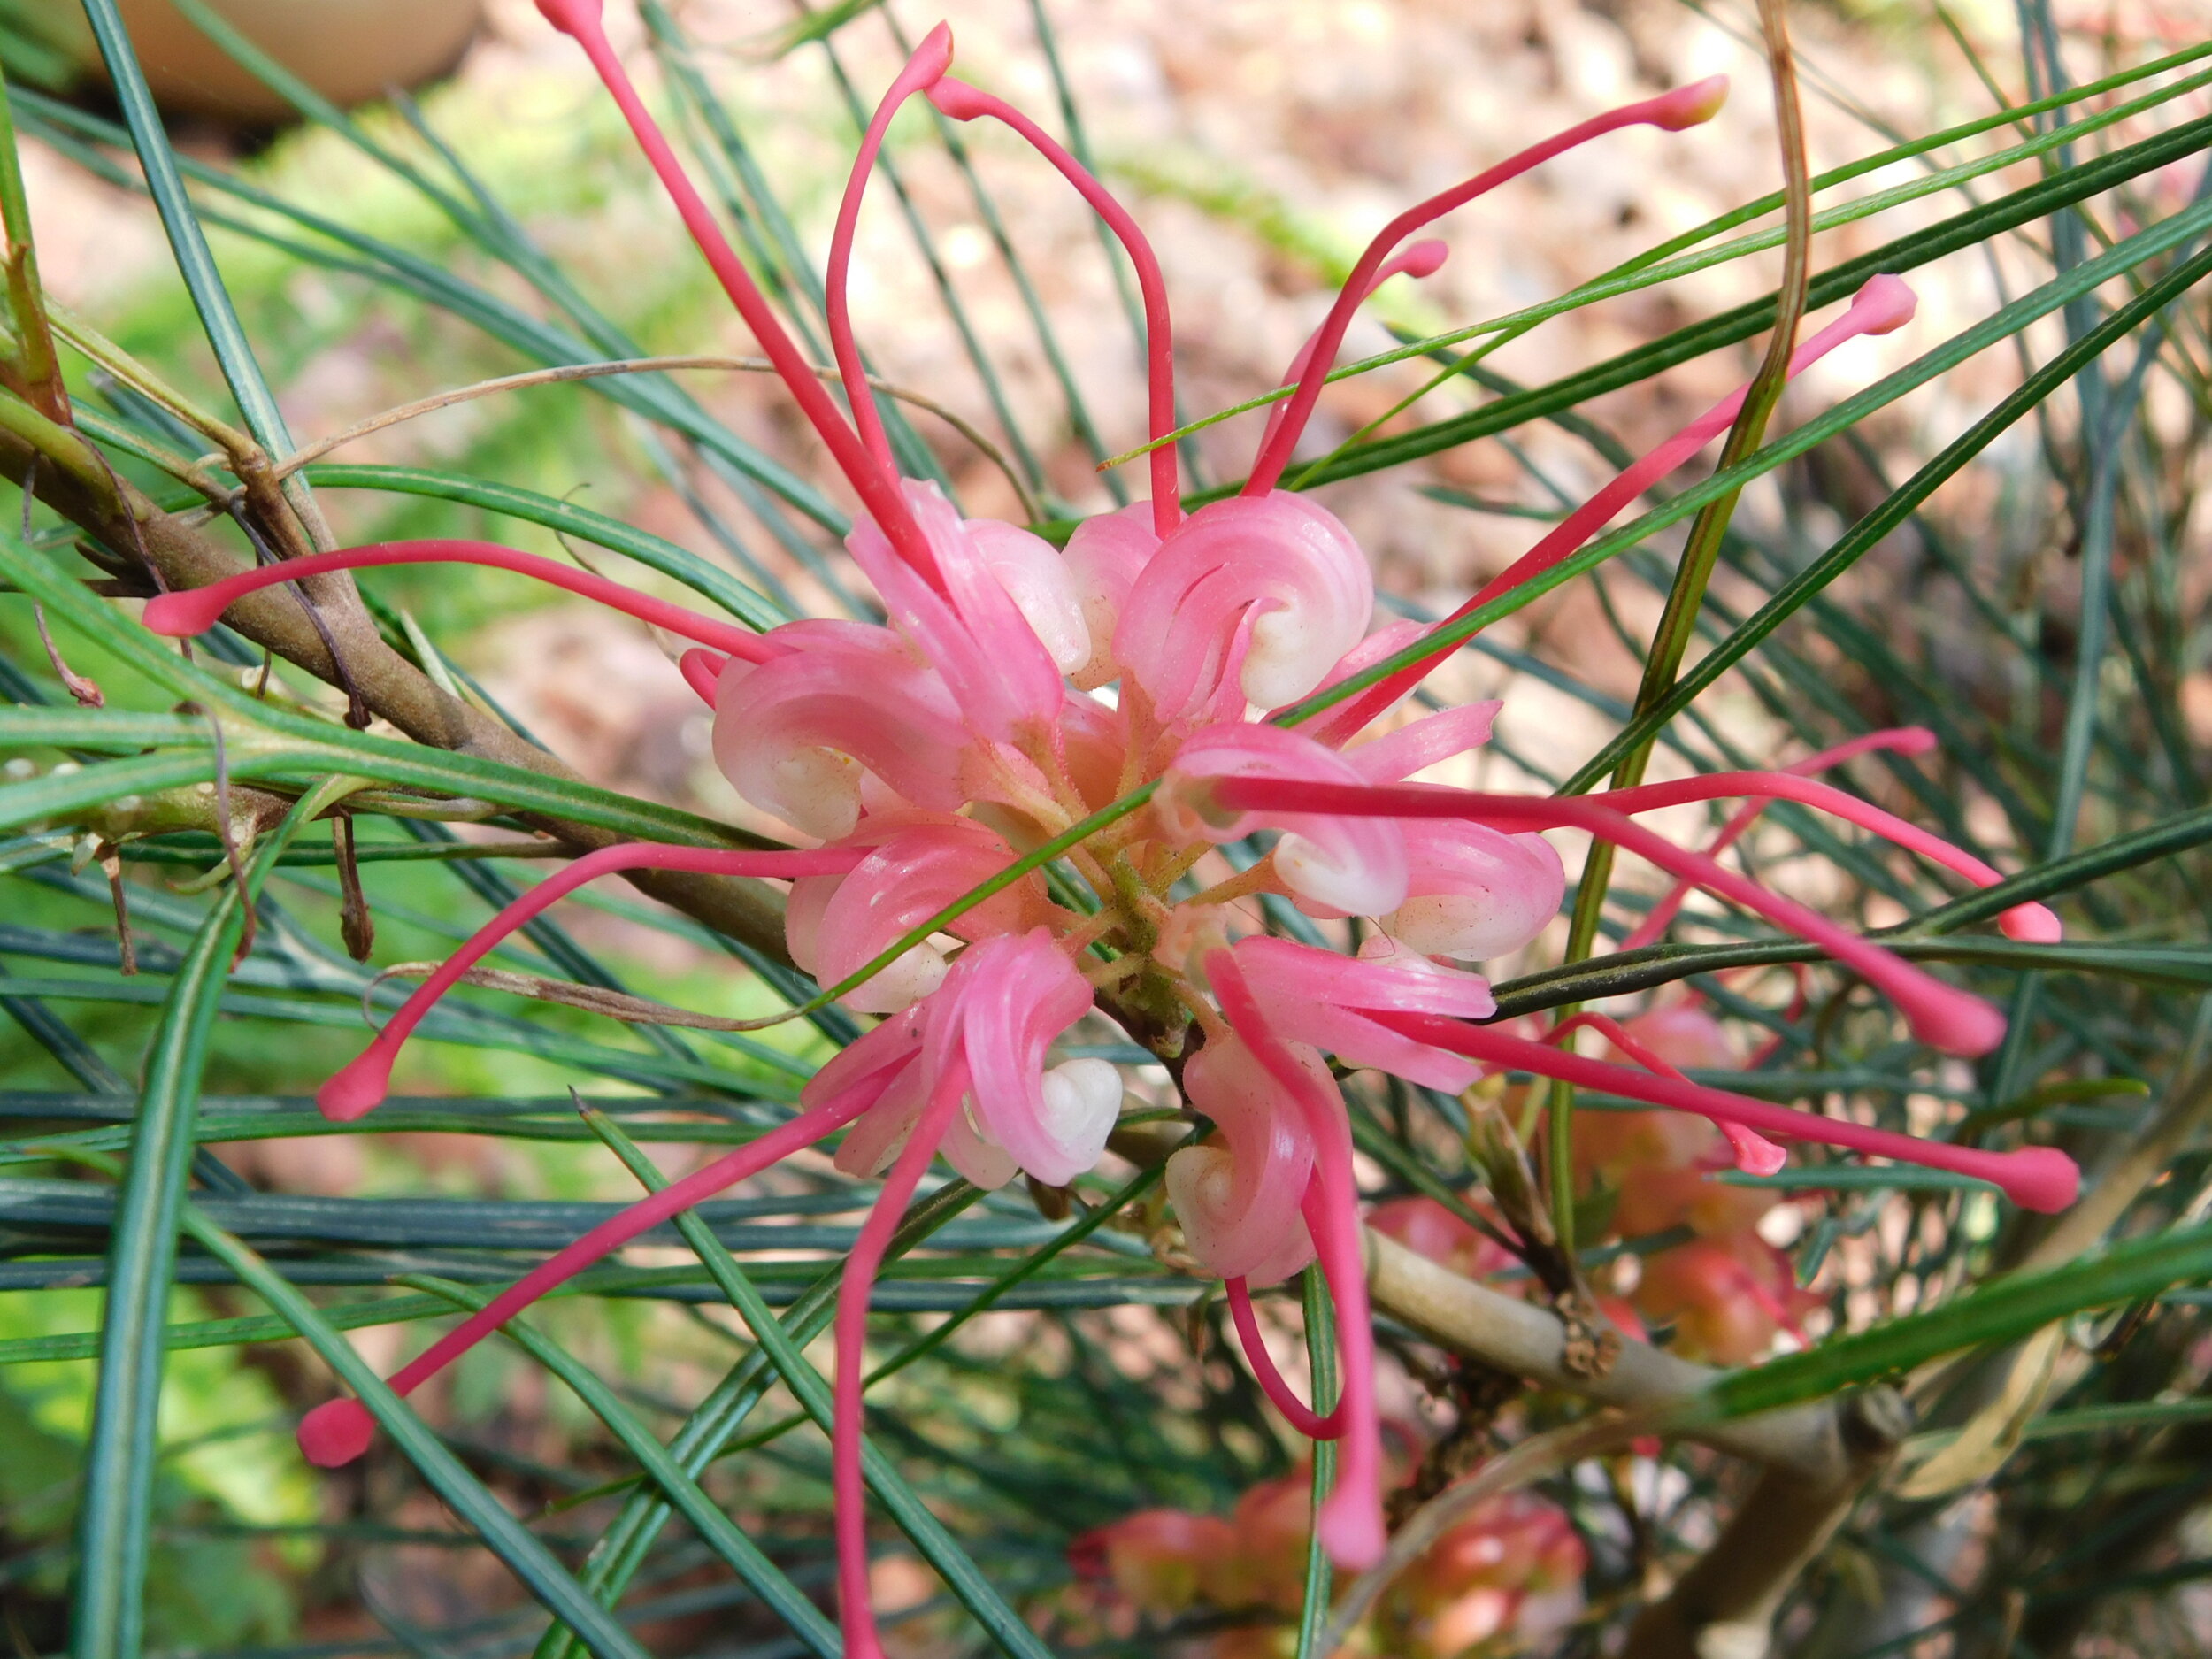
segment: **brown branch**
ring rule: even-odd
[[[1639,1617],[1621,1659],[1758,1659],[1768,1652],[1769,1624],[1786,1592],[1848,1511],[1867,1481],[1894,1455],[1909,1427],[1909,1411],[1894,1390],[1878,1389],[1731,1422],[1689,1422],[1682,1437],[1762,1464],[1756,1482],[1717,1541],[1663,1598]],[[1602,1404],[1643,1410],[1694,1401],[1720,1373],[1624,1336],[1611,1367],[1594,1376],[1569,1364],[1571,1333],[1557,1314],[1486,1288],[1371,1231],[1366,1235],[1371,1294],[1374,1305],[1454,1352],[1503,1371]]]
[[[1771,1623],[1787,1591],[1850,1511],[1869,1481],[1891,1462],[1911,1425],[1908,1409],[1895,1391],[1885,1387],[1844,1397],[1826,1409],[1846,1456],[1840,1469],[1824,1480],[1778,1464],[1764,1468],[1720,1535],[1662,1600],[1647,1608],[1635,1621],[1618,1659],[1762,1659],[1771,1651]]]
[[[1612,1365],[1599,1375],[1575,1371],[1567,1362],[1570,1334],[1563,1319],[1548,1309],[1492,1291],[1371,1230],[1366,1235],[1370,1291],[1374,1305],[1446,1348],[1510,1374],[1607,1406],[1643,1407],[1667,1401],[1689,1402],[1706,1389],[1722,1374],[1624,1335]],[[1844,1478],[1854,1463],[1834,1406],[1824,1402],[1734,1421],[1694,1424],[1685,1430],[1685,1438],[1793,1473],[1809,1483],[1832,1483]]]
[[[12,397],[0,396],[0,475],[35,489],[39,499],[111,549],[142,550],[153,572],[170,588],[196,588],[240,572],[243,562],[205,531],[168,513],[107,471],[82,437]],[[582,781],[559,760],[443,690],[382,640],[349,576],[340,573],[302,580],[367,709],[419,742],[568,780]],[[627,878],[640,889],[777,960],[785,960],[781,894],[757,879],[637,872]],[[225,612],[227,625],[326,683],[342,683],[338,664],[297,594],[280,587],[249,595]],[[622,839],[605,829],[543,815],[522,815],[578,855]]]

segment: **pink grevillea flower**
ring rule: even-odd
[[[795,648],[760,664],[732,657],[715,687],[713,743],[717,762],[743,798],[807,833],[832,841],[850,833],[860,820],[864,785],[872,780],[890,796],[926,810],[951,811],[965,803],[973,785],[964,786],[968,738],[950,692],[896,633],[861,622],[798,621],[774,631]]]
[[[1803,776],[1740,772],[1570,802],[1471,793],[1405,781],[1487,741],[1498,705],[1482,703],[1370,732],[1448,644],[1300,726],[1254,718],[1362,674],[1426,636],[1409,623],[1372,633],[1373,576],[1349,532],[1317,503],[1277,489],[1358,303],[1391,273],[1433,270],[1440,246],[1407,240],[1441,214],[1567,149],[1632,124],[1678,129],[1711,114],[1722,85],[1708,81],[1587,120],[1409,210],[1371,245],[1298,362],[1243,495],[1183,516],[1172,446],[1173,361],[1165,283],[1135,222],[1061,145],[1008,104],[948,78],[949,32],[931,30],[872,117],[838,213],[826,284],[830,335],[850,419],[806,363],[693,188],[605,38],[595,0],[541,0],[541,11],[584,48],[715,273],[858,501],[848,549],[884,603],[888,625],[798,620],[759,634],[528,556],[472,542],[400,543],[294,560],[149,604],[150,627],[191,634],[249,591],[330,570],[457,560],[519,572],[603,602],[693,642],[680,672],[713,710],[714,758],[744,800],[821,845],[792,852],[619,846],[580,860],[501,914],[419,991],[319,1097],[332,1116],[357,1117],[384,1097],[394,1054],[439,996],[498,939],[587,879],[623,868],[708,871],[792,881],[785,941],[795,960],[834,987],[884,957],[891,965],[846,995],[855,1012],[885,1016],[807,1084],[797,1117],[606,1224],[542,1264],[393,1379],[403,1393],[552,1286],[687,1205],[841,1132],[838,1165],[884,1183],[841,1271],[833,1442],[842,1624],[853,1659],[874,1659],[858,1433],[868,1288],[901,1212],[938,1154],[977,1184],[1073,1182],[1097,1161],[1120,1109],[1119,1074],[1098,1059],[1053,1060],[1053,1046],[1094,1006],[1183,1064],[1184,1091],[1214,1133],[1170,1158],[1165,1184],[1192,1252],[1228,1283],[1233,1314],[1262,1368],[1249,1293],[1316,1263],[1336,1307],[1343,1396],[1317,1414],[1267,1364],[1262,1382],[1292,1423],[1344,1448],[1318,1536],[1340,1565],[1363,1567],[1382,1553],[1382,1450],[1348,1117],[1329,1062],[1455,1090],[1500,1067],[1568,1079],[1724,1126],[1759,1159],[1762,1136],[1814,1141],[1985,1176],[2039,1209],[2065,1202],[2075,1174],[2062,1155],[1938,1146],[1755,1102],[1687,1080],[1664,1041],[1610,1027],[1632,1064],[1591,1060],[1494,1028],[1489,984],[1467,967],[1526,945],[1559,910],[1564,874],[1546,831],[1588,830],[1804,938],[1894,999],[1929,1041],[1956,1053],[1986,1049],[2001,1025],[1987,1005],[1635,822],[1633,815],[1688,800],[1788,798],[1862,826],[1985,886],[1996,872],[1908,824]],[[1079,526],[1064,555],[1022,527],[966,518],[932,486],[897,475],[850,324],[846,271],[873,158],[898,108],[919,94],[956,120],[995,119],[1031,143],[1105,219],[1134,264],[1144,298],[1152,501]],[[1471,604],[1554,566],[1728,423],[1727,400],[1595,495]],[[1354,958],[1248,933],[1240,900],[1286,894],[1314,917],[1372,918],[1385,935]],[[1060,906],[1031,873],[929,938],[913,935],[1026,849],[1063,836],[1085,910]],[[1796,354],[1800,368],[1846,337],[1898,326],[1910,294],[1881,278]],[[302,1439],[319,1463],[343,1462],[367,1443],[366,1414],[347,1401],[312,1414]],[[1213,849],[1258,832],[1273,839],[1256,865],[1192,891]],[[2048,914],[2022,906],[2006,918],[2017,937],[2050,937]],[[1111,829],[1077,844],[1070,832],[1118,802]],[[1299,1504],[1263,1509],[1302,1538]]]
[[[1015,856],[1002,835],[972,818],[946,815],[917,819],[871,818],[867,826],[841,841],[841,849],[871,848],[849,872],[800,879],[793,884],[787,912],[787,940],[795,964],[826,985],[841,982],[922,922],[1002,870]],[[947,974],[946,957],[935,946],[923,941],[845,1000],[856,1011],[885,1014],[899,1011],[935,989]],[[962,916],[951,929],[964,939],[1022,932],[1057,911],[1045,895],[1042,879],[1033,875]]]
[[[973,1101],[950,1150],[956,1167],[979,1185],[995,1188],[1024,1171],[1051,1185],[1064,1185],[1095,1164],[1120,1108],[1119,1074],[1107,1062],[1079,1058],[1047,1071],[1044,1051],[1091,1006],[1089,987],[1046,929],[987,940],[962,954],[938,990],[902,1018],[869,1032],[820,1072],[802,1093],[803,1104],[835,1097],[856,1070],[864,1073],[879,1097],[839,1152],[839,1166],[856,1174],[879,1174],[904,1145],[926,1107],[925,1083],[956,1054],[973,1080]]]
[[[1122,608],[1114,639],[1114,655],[1161,725],[1171,725],[1215,710],[1225,687],[1242,693],[1230,717],[1241,718],[1243,701],[1268,708],[1293,702],[1319,687],[1333,665],[1364,635],[1373,606],[1372,577],[1364,555],[1334,516],[1304,497],[1279,493],[1217,503],[1199,511],[1162,542],[1141,571]]]
[[[1333,1417],[1341,1452],[1337,1486],[1320,1505],[1316,1532],[1334,1561],[1361,1571],[1379,1561],[1387,1542],[1381,1506],[1382,1443],[1374,1403],[1374,1357],[1349,1126],[1342,1097],[1327,1073],[1313,1064],[1309,1046],[1285,1041],[1263,1011],[1236,957],[1227,949],[1210,952],[1204,965],[1222,1012],[1294,1106],[1313,1146],[1313,1172],[1300,1207],[1334,1307],[1342,1362],[1341,1395]]]
[[[1279,1030],[1298,1032],[1302,1041],[1333,1054],[1348,1068],[1374,1068],[1447,1093],[1459,1093],[1475,1081],[1480,1071],[1459,1055],[1409,1039],[1379,1017],[1417,1011],[1459,1019],[1487,1019],[1496,1010],[1487,982],[1478,975],[1444,966],[1387,940],[1371,941],[1356,958],[1277,938],[1255,935],[1231,948],[1257,1009]]]
[[[1389,824],[1329,815],[1217,813],[1207,811],[1211,780],[1233,777],[1325,780],[1356,786],[1362,776],[1348,762],[1294,731],[1272,726],[1236,724],[1211,726],[1181,744],[1167,783],[1155,798],[1155,811],[1175,841],[1199,839],[1223,843],[1244,839],[1263,826],[1283,832],[1272,855],[1274,868],[1286,887],[1301,900],[1337,916],[1379,914],[1396,908],[1406,897],[1408,878],[1402,836]]]
[[[1313,1244],[1300,1210],[1313,1167],[1314,1144],[1303,1118],[1281,1110],[1282,1087],[1244,1041],[1233,1033],[1211,1039],[1185,1064],[1183,1087],[1193,1106],[1216,1125],[1213,1141],[1174,1152],[1166,1164],[1165,1182],[1187,1243],[1209,1269],[1222,1278],[1264,1286],[1279,1282],[1306,1266],[1313,1258]],[[1291,1051],[1300,1064],[1313,1071],[1316,1087],[1333,1087],[1317,1055]]]

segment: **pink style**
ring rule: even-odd
[[[1638,821],[1684,801],[1786,799],[1851,823],[1985,887],[1998,872],[1910,825],[1803,774],[1840,757],[1570,799],[1483,794],[1405,780],[1487,741],[1496,703],[1456,708],[1370,733],[1449,646],[1299,727],[1267,717],[1421,639],[1410,624],[1372,632],[1373,578],[1360,546],[1318,502],[1276,488],[1360,301],[1390,274],[1433,272],[1442,248],[1408,238],[1452,209],[1573,147],[1635,124],[1674,131],[1709,118],[1725,88],[1709,81],[1586,121],[1407,211],[1367,248],[1325,323],[1292,365],[1244,493],[1184,513],[1171,443],[1174,368],[1165,283],[1140,227],[1063,147],[1003,101],[949,79],[950,32],[933,30],[875,111],[837,217],[825,292],[844,405],[816,377],[693,188],[603,35],[595,0],[540,0],[541,12],[589,56],[697,244],[859,503],[849,549],[886,605],[887,625],[803,619],[759,634],[511,549],[453,541],[357,548],[272,566],[148,603],[146,626],[180,637],[206,629],[242,594],[323,571],[449,560],[522,571],[694,641],[683,673],[714,709],[714,757],[742,797],[815,845],[780,852],[626,844],[580,858],[503,912],[427,982],[319,1098],[332,1118],[357,1118],[385,1097],[393,1058],[426,1010],[495,942],[581,883],[624,868],[686,869],[789,880],[788,949],[825,984],[841,984],[903,943],[908,947],[845,999],[879,1021],[809,1082],[795,1118],[563,1249],[393,1378],[403,1394],[551,1287],[688,1205],[834,1136],[838,1167],[884,1185],[844,1270],[836,1333],[834,1484],[845,1651],[874,1659],[859,1432],[869,1285],[901,1212],[936,1155],[977,1185],[1072,1182],[1099,1161],[1122,1109],[1121,1078],[1102,1060],[1054,1060],[1054,1046],[1087,1017],[1111,1018],[1171,1060],[1211,1133],[1171,1155],[1165,1184],[1192,1252],[1222,1279],[1262,1384],[1298,1429],[1341,1440],[1340,1479],[1319,1516],[1321,1541],[1348,1570],[1374,1563],[1386,1542],[1360,1208],[1340,1071],[1368,1068],[1451,1092],[1499,1070],[1562,1078],[1721,1124],[1747,1163],[1771,1168],[1784,1142],[1809,1141],[1983,1176],[2035,1210],[2070,1202],[2076,1171],[2056,1151],[1987,1152],[1886,1133],[1694,1083],[1630,1042],[1630,1064],[1583,1058],[1500,1028],[1480,964],[1527,945],[1560,910],[1565,877],[1548,831],[1584,831],[1805,941],[1892,998],[1925,1043],[1949,1054],[1985,1052],[2003,1029],[1989,1005]],[[1080,525],[1064,553],[1021,526],[964,518],[933,487],[896,475],[846,310],[848,259],[873,157],[898,107],[918,94],[957,120],[995,119],[1023,137],[1104,218],[1137,269],[1147,324],[1151,501]],[[1337,1309],[1344,1396],[1325,1416],[1300,1403],[1257,1344],[1249,1292],[1317,1263]],[[1730,398],[1628,469],[1470,604],[1555,565],[1727,426]],[[1119,814],[1065,851],[1067,882],[1089,890],[1074,909],[1031,871],[933,935],[915,932],[1033,849],[1111,809]],[[1265,936],[1248,902],[1279,895],[1317,918],[1367,918],[1375,926],[1356,956]],[[1902,282],[1879,276],[1796,353],[1800,369],[1844,340],[1901,326],[1913,306]],[[357,1457],[372,1438],[365,1409],[341,1400],[310,1415],[300,1440],[319,1464]],[[1272,845],[1248,868],[1200,883],[1213,849],[1264,830]],[[2021,905],[2004,918],[2016,938],[2055,937],[2049,912]]]

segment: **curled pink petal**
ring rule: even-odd
[[[1408,822],[1400,826],[1407,850],[1409,881],[1407,900],[1379,921],[1385,931],[1418,953],[1482,962],[1507,955],[1532,941],[1560,912],[1566,877],[1557,851],[1538,833],[1508,834],[1478,823]]]
[[[1015,853],[997,833],[971,818],[950,817],[918,822],[865,826],[839,845],[867,849],[849,874],[809,878],[795,883],[787,914],[787,936],[795,963],[826,986],[840,983],[918,925],[1013,862]],[[942,956],[925,941],[845,999],[856,1011],[881,1014],[896,1011],[935,989],[946,972]],[[960,936],[972,939],[1021,929],[1031,912],[1044,902],[1041,879],[1033,877],[971,910],[954,926]]]
[[[1211,1272],[1263,1286],[1280,1281],[1312,1260],[1313,1246],[1298,1208],[1312,1168],[1311,1136],[1298,1115],[1279,1110],[1280,1088],[1240,1038],[1211,1040],[1185,1064],[1184,1088],[1194,1108],[1213,1122],[1224,1145],[1185,1148],[1170,1156],[1165,1177],[1170,1199],[1193,1253]],[[1327,1077],[1316,1056],[1309,1063]]]
[[[894,633],[871,625],[840,621],[805,621],[784,625],[773,634],[791,649],[759,666],[733,662],[718,687],[712,750],[718,766],[742,798],[811,835],[833,841],[850,834],[858,820],[862,766],[875,773],[891,790],[923,810],[950,812],[968,800],[962,777],[969,736],[949,690]]]
[[[778,649],[769,637],[653,597],[588,572],[548,559],[485,542],[444,539],[365,545],[288,559],[244,572],[201,588],[167,592],[147,601],[142,618],[146,628],[165,637],[190,637],[210,630],[231,604],[248,595],[274,586],[342,571],[430,563],[467,564],[517,572],[596,601],[657,626],[751,663],[764,660]]]
[[[1043,1061],[1048,1046],[1089,1010],[1091,988],[1049,933],[1041,927],[1025,935],[985,941],[964,954],[956,968],[964,976],[964,1055],[972,1074],[977,1124],[986,1136],[1005,1149],[1023,1170],[1048,1185],[1064,1185],[1095,1164],[1119,1110],[1119,1087],[1102,1102],[1094,1078],[1066,1079],[1046,1095]]]
[[[1047,1049],[1090,1008],[1090,988],[1048,931],[1040,927],[1025,934],[985,939],[962,954],[936,990],[900,1017],[903,1033],[919,1034],[918,1050],[906,1033],[885,1045],[887,1054],[911,1056],[897,1071],[878,1070],[879,1094],[838,1154],[839,1167],[856,1175],[880,1172],[923,1117],[933,1080],[956,1063],[969,1081],[972,1144],[955,1140],[979,1185],[998,1186],[1021,1170],[1050,1185],[1064,1185],[1095,1164],[1118,1113],[1121,1089],[1087,1067],[1051,1079],[1044,1065]]]
[[[390,1071],[401,1047],[419,1022],[464,973],[501,941],[567,894],[604,874],[641,869],[785,879],[848,870],[859,860],[852,852],[757,851],[625,842],[599,849],[578,858],[508,905],[466,941],[406,999],[365,1049],[325,1083],[315,1097],[323,1116],[334,1121],[352,1121],[380,1103],[388,1091]]]
[[[1222,501],[1202,508],[1166,537],[1133,585],[1115,633],[1112,655],[1149,699],[1156,717],[1164,723],[1187,718],[1210,701],[1231,671],[1228,650],[1240,624],[1250,615],[1250,641],[1236,679],[1245,699],[1265,708],[1289,703],[1313,690],[1365,633],[1373,603],[1372,575],[1363,554],[1335,517],[1306,497],[1279,494]]]
[[[1502,702],[1492,699],[1444,710],[1413,721],[1380,737],[1345,751],[1345,757],[1367,781],[1377,783],[1401,782],[1417,772],[1487,743]]]
[[[1208,960],[1208,972],[1223,1010],[1261,1065],[1290,1096],[1314,1143],[1314,1175],[1300,1203],[1333,1303],[1342,1364],[1339,1483],[1318,1509],[1316,1534],[1338,1565],[1358,1571],[1379,1561],[1387,1542],[1381,1502],[1381,1440],[1375,1396],[1373,1333],[1366,1290],[1364,1253],[1348,1122],[1341,1096],[1325,1071],[1317,1071],[1304,1060],[1311,1051],[1279,1038],[1252,996],[1233,953],[1217,950]]]
[[[1359,775],[1342,757],[1291,729],[1264,725],[1216,725],[1198,731],[1182,743],[1155,802],[1156,812],[1177,839],[1230,842],[1265,826],[1284,832],[1273,854],[1276,872],[1291,892],[1316,907],[1340,915],[1379,915],[1396,908],[1405,898],[1407,875],[1403,839],[1394,826],[1327,814],[1217,812],[1211,804],[1224,781],[1232,778],[1325,780],[1340,785],[1356,783]]]
[[[1073,674],[1088,662],[1092,648],[1083,595],[1065,557],[1045,540],[1019,526],[987,519],[967,519],[963,526],[979,554],[983,566],[996,580],[1062,674]]]
[[[1060,670],[1012,595],[991,569],[970,525],[962,520],[933,484],[907,480],[902,485],[910,516],[932,546],[937,587],[902,562],[874,522],[861,520],[847,540],[847,546],[887,603],[895,626],[911,641],[949,688],[967,726],[988,740],[1004,741],[1047,729],[1059,710],[1064,690]]]
[[[1090,647],[1087,660],[1071,677],[1079,689],[1094,689],[1120,677],[1123,671],[1113,654],[1112,643],[1118,619],[1139,576],[1161,545],[1143,503],[1084,519],[1072,533],[1064,558],[1077,595]]]
[[[1256,936],[1239,941],[1230,951],[1241,972],[1253,1003],[1280,1031],[1296,1031],[1301,1042],[1335,1055],[1345,1066],[1379,1070],[1454,1094],[1475,1082],[1479,1071],[1455,1053],[1411,1041],[1375,1017],[1379,1012],[1419,1010],[1465,1018],[1486,1019],[1496,1011],[1488,983],[1479,976],[1440,966],[1423,956],[1374,940],[1356,959],[1273,937]]]

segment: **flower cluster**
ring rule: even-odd
[[[1306,1476],[1300,1474],[1258,1483],[1242,1494],[1227,1517],[1164,1509],[1144,1510],[1078,1537],[1069,1553],[1079,1584],[1090,1586],[1104,1623],[1134,1624],[1137,1615],[1162,1619],[1202,1608],[1252,1617],[1198,1647],[1211,1659],[1279,1659],[1295,1646],[1283,1619],[1301,1608],[1310,1529]],[[1582,1610],[1581,1586],[1587,1550],[1562,1510],[1540,1496],[1520,1491],[1486,1500],[1444,1533],[1393,1586],[1354,1639],[1356,1651],[1409,1659],[1452,1659],[1503,1638],[1532,1642],[1570,1624]]]
[[[673,869],[788,879],[788,951],[855,1010],[883,1018],[807,1085],[798,1116],[564,1249],[394,1377],[403,1393],[558,1281],[699,1199],[842,1131],[837,1164],[884,1187],[847,1263],[838,1324],[833,1465],[848,1652],[879,1652],[867,1603],[859,1428],[866,1292],[899,1214],[938,1153],[978,1185],[1070,1182],[1098,1161],[1121,1108],[1121,1079],[1099,1060],[1053,1061],[1054,1044],[1095,1009],[1179,1067],[1183,1090],[1212,1133],[1170,1159],[1166,1185],[1190,1248],[1248,1311],[1249,1292],[1317,1262],[1338,1311],[1343,1399],[1325,1419],[1271,1386],[1300,1427],[1341,1440],[1339,1484],[1319,1514],[1320,1540],[1340,1565],[1362,1568],[1383,1552],[1382,1455],[1343,1071],[1371,1068],[1448,1092],[1502,1069],[1563,1078],[1724,1125],[1750,1157],[1779,1156],[1769,1139],[1816,1141],[1982,1175],[2040,1210],[2070,1202],[2074,1168],[2055,1151],[1999,1154],[1910,1140],[1744,1099],[1647,1064],[1594,1061],[1498,1027],[1480,963],[1527,944],[1558,911],[1565,880],[1547,830],[1586,830],[1813,943],[1894,1000],[1924,1040],[1951,1054],[1985,1051],[2002,1031],[1987,1004],[1638,823],[1638,814],[1692,800],[1786,798],[1834,814],[1987,885],[1997,872],[1858,799],[1792,772],[1734,772],[1571,800],[1469,792],[1407,780],[1486,741],[1498,705],[1462,706],[1393,726],[1394,707],[1456,643],[1406,623],[1374,630],[1370,564],[1346,528],[1317,501],[1277,488],[1355,310],[1379,280],[1434,270],[1441,250],[1408,239],[1441,214],[1569,148],[1635,124],[1675,130],[1708,119],[1724,88],[1706,81],[1586,121],[1401,214],[1370,246],[1300,361],[1241,493],[1185,513],[1177,482],[1169,306],[1157,265],[1133,221],[1057,142],[1004,102],[949,78],[950,32],[928,35],[874,112],[835,225],[825,294],[844,406],[806,364],[685,174],[602,32],[596,0],[539,0],[592,59],[710,264],[849,485],[862,510],[847,547],[885,606],[886,622],[798,620],[758,634],[510,549],[447,541],[357,548],[272,566],[148,604],[148,626],[180,636],[204,629],[243,592],[328,570],[436,560],[499,565],[585,593],[694,641],[684,674],[713,709],[713,755],[741,797],[815,845],[777,852],[626,843],[581,857],[501,915],[427,981],[319,1098],[333,1118],[356,1118],[383,1099],[394,1056],[430,1005],[497,941],[578,885],[614,870]],[[957,120],[997,119],[1029,141],[1104,216],[1137,267],[1148,327],[1151,499],[1080,524],[1064,551],[1018,526],[964,518],[933,487],[897,474],[846,310],[846,264],[872,158],[896,110],[919,95]],[[1565,558],[1643,488],[1728,425],[1739,392],[1627,471],[1468,603],[1471,607]],[[1845,340],[1903,324],[1913,303],[1901,281],[1880,276],[1796,352],[1798,370]],[[1317,919],[1365,918],[1369,941],[1351,956],[1265,933],[1246,902],[1276,895]],[[369,1442],[366,1411],[341,1401],[310,1416],[302,1441],[318,1463],[344,1462]],[[2049,937],[2049,914],[2029,905],[2006,914],[2008,932]],[[1048,888],[1040,852],[1058,855],[1069,880]]]

